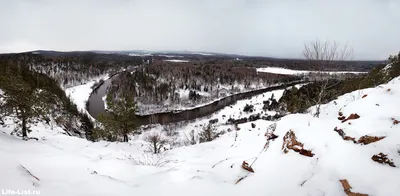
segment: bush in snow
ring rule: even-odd
[[[185,138],[184,145],[194,145],[198,143],[196,142],[200,139],[197,138],[200,138],[196,135],[194,130],[192,130],[189,134],[189,136],[185,134]]]
[[[157,154],[161,152],[161,150],[167,142],[167,140],[163,138],[161,134],[159,133],[155,133],[155,132],[149,135],[145,138],[145,141],[149,142],[151,151],[155,154]]]
[[[252,105],[246,104],[246,105],[243,110],[243,112],[253,112],[254,110],[254,106]]]
[[[168,160],[168,156],[167,152],[163,152],[163,153],[154,154],[150,154],[146,153],[142,155],[137,157],[127,156],[128,159],[135,165],[143,165],[150,166],[161,167],[170,162],[172,161]]]
[[[221,132],[217,132],[217,131],[211,124],[207,124],[209,125],[205,127],[204,128],[199,134],[199,141],[200,143],[212,141],[218,137],[223,133]]]
[[[167,125],[163,127],[163,132],[165,132],[167,136],[175,136],[179,134],[176,130],[176,125],[174,124],[169,124],[171,125]]]

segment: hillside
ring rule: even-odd
[[[188,146],[176,147],[159,155],[153,155],[148,152],[148,143],[143,140],[148,133],[160,131],[156,126],[143,134],[136,136],[128,143],[89,142],[85,140],[64,135],[62,130],[58,128],[53,129],[39,124],[33,127],[32,136],[40,138],[39,141],[24,141],[9,135],[13,126],[0,128],[0,154],[2,161],[0,172],[10,177],[0,179],[0,184],[11,189],[40,190],[41,195],[132,195],[132,193],[143,195],[274,195],[346,195],[342,183],[347,188],[346,181],[338,181],[346,179],[352,188],[346,191],[371,195],[394,196],[400,192],[400,144],[398,140],[400,136],[400,112],[396,109],[400,99],[400,78],[398,77],[386,84],[345,94],[321,107],[321,118],[315,118],[310,114],[291,114],[276,122],[261,120],[240,124],[236,127],[222,124],[216,127],[220,131],[232,130],[214,141]],[[381,164],[373,161],[380,152],[388,156],[388,164]],[[346,117],[356,114],[360,117],[342,123],[338,118],[340,111]],[[179,134],[181,138],[192,129],[201,130],[201,128],[183,126]],[[254,173],[242,169],[243,160],[252,166]],[[367,144],[370,140],[364,135],[382,137],[383,139]],[[239,116],[240,109],[231,110],[227,107],[231,115]],[[263,99],[247,100],[255,105],[261,104]],[[236,103],[241,109],[246,101]],[[278,99],[282,91],[275,94]]]

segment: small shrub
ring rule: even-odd
[[[151,151],[155,154],[157,154],[161,152],[161,150],[167,142],[168,141],[164,139],[160,133],[155,133],[155,132],[149,135],[145,138],[145,141],[149,142],[150,147]]]
[[[138,157],[127,156],[127,157],[131,162],[132,164],[137,165],[153,166],[158,167],[162,167],[172,161],[168,160],[168,154],[165,152],[162,153],[154,154],[150,154],[146,153]]]
[[[199,141],[200,143],[212,141],[217,138],[222,134],[221,132],[217,132],[215,128],[210,124],[207,125],[209,126],[204,127],[204,128],[199,134]]]

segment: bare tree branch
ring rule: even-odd
[[[314,115],[315,117],[319,117],[320,111],[320,106],[324,99],[327,94],[326,90],[333,85],[328,86],[329,79],[332,77],[329,73],[325,75],[322,71],[327,68],[332,69],[338,69],[339,63],[345,61],[352,60],[353,56],[353,49],[347,45],[341,46],[336,42],[325,41],[323,42],[317,39],[316,40],[308,42],[304,44],[304,48],[301,55],[305,60],[309,61],[310,66],[312,69],[317,71],[317,73],[314,77],[314,81],[320,81],[321,84],[319,88],[319,92],[317,94],[317,98],[315,99],[312,98],[307,90],[309,97],[316,105],[316,112]]]

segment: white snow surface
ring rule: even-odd
[[[170,60],[166,60],[164,61],[171,62],[177,62],[177,63],[190,62],[187,60],[173,59],[168,59]]]
[[[90,95],[93,90],[91,87],[97,82],[102,79],[105,81],[106,80],[109,78],[108,74],[105,74],[105,75],[95,78],[94,78],[90,81],[82,85],[75,86],[70,88],[68,88],[65,90],[67,95],[71,97],[73,101],[77,106],[78,110],[82,111],[86,111],[85,105]]]
[[[381,152],[386,154],[396,165],[400,167],[400,124],[394,126],[391,117],[400,120],[400,111],[397,106],[400,101],[400,79],[396,78],[387,84],[346,94],[323,106],[320,118],[316,118],[311,114],[291,114],[278,121],[275,134],[279,136],[275,141],[271,141],[268,149],[264,150],[266,129],[274,122],[261,120],[255,121],[256,128],[251,128],[251,123],[239,124],[240,130],[226,133],[214,141],[190,146],[178,147],[163,153],[162,160],[170,161],[162,167],[136,164],[132,159],[142,159],[149,163],[157,160],[154,156],[147,152],[148,146],[142,139],[148,132],[158,131],[159,127],[152,128],[142,135],[132,136],[129,143],[89,142],[83,139],[65,136],[59,128],[53,130],[43,125],[34,126],[30,136],[39,137],[39,141],[31,140],[25,141],[10,135],[13,125],[0,128],[0,155],[1,159],[0,170],[0,189],[40,190],[41,195],[57,196],[86,195],[144,195],[148,196],[169,195],[181,196],[194,195],[234,195],[319,196],[346,196],[339,179],[347,179],[352,187],[352,191],[377,196],[397,196],[400,192],[400,169],[379,164],[371,160],[372,156]],[[314,157],[307,157],[291,151],[286,154],[282,152],[283,136],[290,130],[294,131],[299,142],[304,143],[304,147],[315,153]],[[258,111],[263,99],[261,94],[258,98],[240,101],[236,104],[199,121],[207,121],[214,117],[221,117],[217,128],[226,130],[227,126],[221,124],[223,112],[228,116],[239,116],[244,104],[252,101]],[[367,145],[360,145],[344,140],[333,130],[336,126],[344,130],[348,136],[358,138],[363,135],[386,136],[383,140]],[[360,119],[350,120],[351,124],[341,122],[337,119],[339,110],[346,116],[355,113],[360,115]],[[241,168],[243,160],[251,164],[255,172],[251,173]],[[184,132],[195,128],[192,122],[182,128]],[[22,165],[40,180],[35,179],[20,166]],[[279,97],[280,92],[274,92],[275,97]],[[243,176],[247,177],[235,184]],[[263,97],[269,98],[271,93]],[[309,111],[313,114],[314,107]]]
[[[356,74],[368,73],[366,72],[360,72],[342,71],[318,71],[300,70],[294,70],[278,67],[267,67],[263,68],[257,68],[257,72],[264,72],[277,74],[290,75],[298,75],[314,73],[321,73],[334,75],[335,74],[345,74],[349,73]]]

